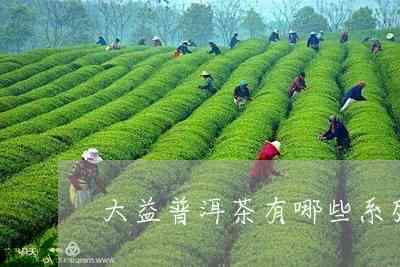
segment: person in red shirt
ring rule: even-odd
[[[296,78],[293,82],[288,91],[289,97],[292,97],[301,92],[301,91],[306,89],[307,87],[305,80],[305,74],[306,73],[302,72]]]
[[[280,176],[280,173],[274,169],[273,160],[276,157],[280,155],[280,151],[281,143],[277,141],[272,142],[266,141],[266,142],[259,153],[256,160],[250,172],[250,190],[255,193],[256,186],[262,182],[265,182],[271,175],[276,176]]]

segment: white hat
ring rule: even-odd
[[[204,70],[201,74],[201,76],[208,76],[211,74],[209,72],[205,71]]]
[[[386,38],[390,40],[391,39],[395,36],[394,35],[393,33],[388,33],[386,36]]]
[[[315,35],[317,33],[313,31],[309,34],[311,35]]]
[[[161,39],[160,38],[156,36],[154,36],[152,40],[152,41],[156,41]]]
[[[273,145],[279,153],[281,148],[281,143],[278,141],[273,141],[275,142],[271,142],[271,145]]]
[[[100,157],[99,152],[96,148],[89,148],[89,149],[83,152],[82,157],[85,160],[93,164],[97,164],[103,161],[104,160]]]
[[[280,31],[277,29],[275,29],[274,32],[277,33]]]

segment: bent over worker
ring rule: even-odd
[[[366,84],[364,81],[359,81],[357,85],[350,89],[345,95],[342,100],[342,105],[343,105],[340,111],[342,112],[346,110],[352,103],[359,101],[366,101],[366,99],[362,94]]]
[[[303,72],[301,72],[295,79],[290,87],[288,91],[289,97],[294,97],[296,94],[301,92],[301,91],[306,89],[307,87],[305,80],[305,73]]]
[[[348,130],[346,128],[343,123],[339,121],[335,115],[331,115],[329,119],[329,124],[330,122],[329,128],[325,133],[320,136],[320,140],[324,141],[327,140],[332,140],[336,138],[337,142],[337,146],[338,150],[345,150],[349,148],[350,146],[350,139]]]
[[[211,50],[210,49],[209,54],[220,55],[221,53],[221,51],[219,47],[213,42],[209,42],[209,43]]]
[[[270,176],[280,176],[281,174],[275,170],[273,163],[274,158],[280,155],[281,142],[277,141],[272,142],[266,141],[261,149],[253,166],[250,173],[250,188],[251,192],[255,192],[258,185],[263,182],[267,181]]]
[[[205,82],[204,84],[200,85],[199,84],[199,89],[201,89],[209,92],[210,93],[215,93],[216,91],[216,89],[214,85],[214,80],[212,76],[209,72],[205,71],[203,71],[201,75],[203,78]]]
[[[236,87],[234,91],[234,102],[239,110],[240,109],[247,103],[247,101],[251,101],[250,90],[250,89],[247,82],[243,80],[241,80],[239,86]]]

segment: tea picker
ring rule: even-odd
[[[320,139],[321,141],[332,140],[336,138],[338,151],[339,150],[345,150],[349,148],[350,146],[350,139],[348,130],[346,128],[343,123],[339,121],[335,115],[331,115],[329,119],[329,124],[330,122],[329,129],[324,134],[320,135]]]
[[[306,89],[307,87],[305,80],[305,73],[303,72],[301,72],[295,79],[290,87],[288,91],[289,97],[293,97],[297,94]]]
[[[366,99],[362,94],[366,84],[364,81],[359,81],[358,84],[348,91],[345,95],[342,100],[342,105],[343,105],[340,111],[342,112],[346,110],[351,104],[356,102],[359,101],[366,101]]]
[[[250,188],[252,192],[256,192],[256,186],[261,183],[266,181],[270,176],[279,176],[282,174],[274,169],[273,160],[276,157],[280,155],[281,149],[281,143],[278,141],[270,142],[267,140],[263,146],[258,154],[255,162],[250,172]]]
[[[221,53],[221,51],[219,47],[213,42],[209,42],[209,43],[211,50],[210,49],[209,54],[220,55]]]
[[[247,101],[251,101],[250,90],[247,82],[243,80],[241,80],[239,86],[236,87],[234,91],[234,102],[238,109],[239,110],[241,110],[246,105]]]
[[[199,84],[199,89],[200,89],[204,90],[210,93],[215,93],[216,91],[215,85],[214,84],[214,80],[212,76],[209,72],[205,71],[203,71],[201,75],[202,76],[204,80],[204,84],[200,85]]]
[[[309,38],[307,42],[307,47],[311,48],[318,52],[320,47],[320,40],[317,36],[315,32],[311,32]]]

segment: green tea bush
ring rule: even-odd
[[[77,51],[71,51],[60,53],[50,56],[39,62],[34,64],[28,65],[22,68],[0,75],[0,88],[3,88],[11,85],[15,83],[20,82],[29,78],[34,75],[59,65],[66,64],[70,63],[76,59],[94,51],[88,50],[79,50]],[[5,94],[1,92],[5,89],[0,89],[0,96]],[[39,86],[45,84],[35,84]]]
[[[2,62],[4,63],[0,63],[0,75],[14,70],[19,68],[21,65],[19,63],[11,62]]]
[[[360,79],[366,81],[365,95],[368,100],[358,103],[354,103],[346,112],[347,125],[352,139],[352,148],[346,157],[350,160],[363,160],[374,159],[389,160],[398,159],[400,155],[398,152],[400,148],[398,145],[398,141],[395,130],[395,124],[388,111],[385,101],[386,93],[383,84],[380,80],[377,67],[372,60],[368,49],[359,43],[354,43],[349,46],[349,57],[346,66],[346,72],[342,78],[342,83],[344,88],[348,89],[355,85]]]
[[[247,191],[247,169],[243,168],[243,163],[224,162],[225,159],[236,160],[249,160],[254,159],[261,142],[273,136],[273,120],[278,121],[283,118],[288,105],[287,87],[291,84],[291,79],[281,80],[284,74],[290,74],[292,79],[302,67],[313,58],[314,52],[303,47],[285,57],[267,74],[262,86],[255,94],[255,98],[241,116],[221,132],[221,136],[217,139],[215,147],[208,157],[211,161],[202,164],[194,170],[190,180],[173,195],[180,197],[185,196],[190,202],[190,214],[199,214],[201,210],[201,201],[213,198],[217,196],[224,200],[223,207],[227,215],[221,220],[219,225],[215,225],[215,219],[200,218],[196,215],[192,215],[185,227],[174,226],[170,222],[150,226],[144,234],[134,241],[126,243],[115,256],[117,266],[126,263],[138,262],[143,263],[145,257],[159,251],[161,247],[170,252],[150,261],[149,265],[157,262],[165,266],[195,262],[200,266],[206,266],[223,262],[226,246],[231,242],[227,232],[233,220],[229,215],[234,213],[234,205],[229,201]],[[190,154],[185,157],[191,159],[203,155],[195,150],[185,150],[185,146],[179,149]],[[147,186],[143,192],[151,192],[151,196],[158,196],[160,192]],[[160,218],[164,222],[169,221],[167,212],[162,212]],[[177,185],[170,180],[167,190],[176,189]],[[275,95],[284,96],[284,100],[276,102]],[[163,146],[167,159],[170,155],[167,146]],[[205,118],[198,123],[201,125],[210,119]],[[150,154],[142,159],[154,159]],[[229,99],[232,104],[232,93],[230,89]],[[161,240],[155,244],[151,244],[155,239]],[[186,137],[182,136],[181,141],[186,142]],[[200,142],[201,138],[197,137],[194,141]],[[161,156],[161,146],[157,154]],[[172,241],[175,237],[179,242]],[[163,141],[163,137],[156,143]],[[296,64],[293,69],[292,63]],[[165,184],[163,180],[163,191]],[[162,191],[161,195],[167,192]],[[271,108],[275,105],[276,109]],[[193,147],[197,147],[196,143]]]
[[[388,110],[389,105],[385,103],[387,94],[384,84],[388,86],[389,103],[392,104],[394,117],[398,120],[398,99],[395,98],[397,89],[395,80],[396,59],[386,54],[389,50],[378,56],[378,62],[383,59],[388,60],[381,63],[383,78],[379,74],[378,67],[372,59],[367,48],[363,47],[359,44],[350,45],[350,58],[355,57],[359,63],[348,68],[348,74],[343,82],[347,87],[359,80],[365,80],[367,84],[365,93],[367,102],[353,104],[348,111],[348,126],[353,139],[352,149],[348,154],[348,159],[355,160],[373,160],[375,161],[350,162],[347,183],[347,190],[349,201],[352,205],[352,222],[354,266],[399,266],[400,260],[397,251],[400,244],[397,237],[398,227],[392,216],[394,209],[392,202],[397,201],[399,196],[396,190],[399,185],[398,177],[399,169],[395,162],[379,160],[390,160],[399,159],[400,144],[395,131],[396,126]],[[376,225],[371,225],[367,222],[361,223],[361,217],[366,210],[366,201],[376,196],[376,205],[380,207],[385,221],[383,222],[376,221]],[[386,79],[386,84],[382,79]]]

